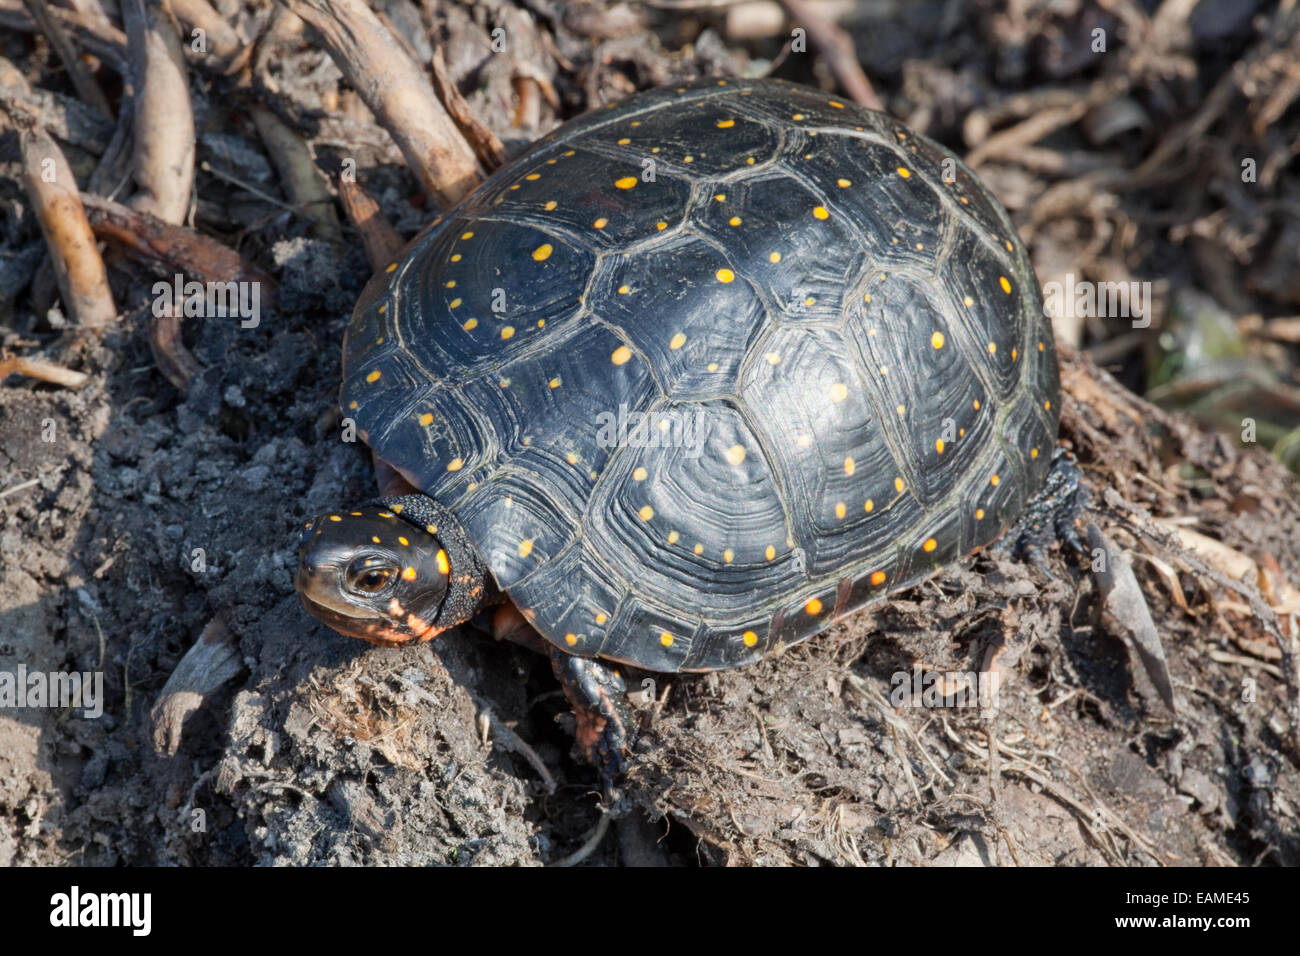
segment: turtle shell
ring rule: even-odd
[[[1059,369],[1032,266],[1004,210],[954,154],[886,116],[784,81],[715,80],[643,93],[568,123],[524,153],[423,233],[371,286],[354,313],[345,345],[342,405],[377,455],[457,515],[502,588],[543,636],[562,650],[662,671],[703,671],[743,664],[818,632],[838,616],[910,583],[999,536],[1045,479],[1058,428]]]

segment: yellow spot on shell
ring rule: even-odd
[[[457,457],[448,463],[447,468],[448,471],[458,471],[463,467],[464,463],[462,458]]]
[[[646,479],[648,475],[647,469],[639,465],[633,472],[633,479],[637,481],[642,481]]]
[[[942,454],[945,448],[945,444],[942,438],[938,438],[940,439],[936,439],[935,445],[937,453]]]
[[[975,303],[972,297],[968,295],[963,297],[963,306],[970,307]]]
[[[630,287],[625,284],[620,286],[619,286],[617,290],[618,294],[627,295],[630,291]]]
[[[518,555],[525,558],[531,554],[534,542],[532,538],[522,540],[518,547]]]
[[[731,128],[735,125],[735,121],[730,119],[726,120],[722,120],[717,123],[717,127],[721,129]]]
[[[449,303],[449,307],[454,309],[459,307],[463,304],[463,300],[460,298],[455,298]]]
[[[931,341],[933,348],[937,349],[941,349],[945,342],[945,338],[942,332],[936,331],[932,334]]]
[[[731,549],[726,549],[723,554],[723,558],[725,563],[731,563],[734,558],[734,551]]]
[[[885,582],[887,576],[885,572],[879,570],[872,573],[870,580],[873,586],[879,586]]]
[[[835,514],[838,519],[843,519],[845,516],[847,511],[846,504],[842,501],[835,504]]]
[[[677,332],[672,338],[669,343],[669,348],[673,350],[680,349],[685,343],[686,337],[683,333]]]
[[[544,206],[545,211],[553,211],[557,206],[557,202],[553,200],[549,200]]]
[[[513,326],[507,326],[501,329],[500,335],[503,340],[510,339],[515,334],[515,330]]]
[[[780,360],[780,356],[779,353],[773,352],[769,352],[765,357],[767,362],[772,365],[778,364]]]
[[[742,640],[747,647],[751,647],[755,646],[758,640],[757,634],[751,630],[752,631],[746,631],[742,636]]]
[[[366,382],[373,383],[379,380],[381,376],[380,370],[372,370],[366,377]]]
[[[541,178],[539,173],[529,173],[525,178],[526,180],[531,181],[535,181]]]
[[[414,581],[417,575],[416,570],[413,566],[408,566],[403,570],[402,575],[403,578],[408,581]]]
[[[1044,409],[1050,411],[1051,407],[1051,403],[1050,400],[1044,402]]]
[[[578,639],[576,635],[572,633],[566,633],[565,638],[566,643],[571,646],[576,645]]]
[[[473,231],[468,231],[464,233],[459,237],[463,240],[467,240],[471,239],[474,235]]]
[[[733,466],[737,466],[744,462],[747,454],[745,448],[741,445],[737,444],[730,447],[725,453],[726,460]]]
[[[436,556],[436,564],[440,573],[444,575],[449,574],[450,570],[449,562],[446,554],[444,550],[440,549]]]
[[[561,379],[559,377],[555,377],[548,381],[548,387],[552,389],[556,389],[560,387],[562,383]]]
[[[636,177],[632,176],[628,176],[616,180],[614,185],[619,189],[625,190],[630,189],[636,186],[638,181]]]
[[[463,323],[463,329],[470,332],[478,326],[478,321],[476,318],[472,318]]]
[[[999,475],[995,474],[991,478],[991,485],[995,486],[995,487],[999,485],[1000,479]]]
[[[848,394],[848,390],[845,384],[836,382],[832,385],[829,392],[830,398],[833,402],[840,402],[846,399]]]
[[[975,516],[977,520],[983,520],[985,514],[984,509],[980,508],[976,509]]]
[[[680,535],[678,531],[675,530],[670,532],[667,538],[669,544],[675,544],[680,539]]]
[[[603,612],[598,612],[595,616],[595,620],[597,624],[604,624],[607,620],[607,615]]]
[[[780,252],[775,251],[769,254],[769,258],[770,262],[774,263],[779,263],[782,257]]]
[[[330,515],[329,520],[333,522],[341,522],[341,517],[337,515]]]
[[[1036,459],[1039,454],[1039,450],[1036,448],[1032,448],[1030,453],[1032,459]]]
[[[1010,294],[1012,290],[1010,281],[1004,276],[999,278],[999,283],[1004,293]]]
[[[729,225],[733,227],[738,226],[742,224],[742,219],[737,216],[733,216],[729,221]]]
[[[593,223],[593,227],[596,229],[603,229],[608,223],[608,219],[603,217],[596,219]]]
[[[1044,343],[1040,341],[1037,344],[1037,348],[1040,352],[1044,351]]]
[[[662,231],[669,227],[667,222],[660,221],[656,225],[657,230]]]
[[[776,552],[774,546],[768,545],[765,551],[765,556],[768,561],[773,560],[775,556]]]
[[[824,220],[829,218],[829,212],[824,206],[816,206],[813,210],[813,214],[817,219]]]
[[[390,274],[395,271],[396,271],[397,267],[397,263],[392,263],[387,266],[385,271]]]
[[[805,610],[809,615],[816,615],[822,612],[822,603],[818,598],[813,598],[806,603]]]
[[[379,544],[381,543],[380,538],[376,536],[372,536],[371,539],[374,544]]]
[[[987,348],[990,355],[995,354],[997,350],[996,342],[989,342]]]
[[[901,477],[896,477],[894,484],[895,486],[896,492],[901,494],[905,490],[905,486]]]
[[[717,270],[716,277],[718,281],[725,284],[734,281],[735,275],[733,271],[727,268],[722,268]]]
[[[433,420],[433,415],[427,412],[422,414],[421,414],[418,420],[420,425],[427,426],[431,424]]]
[[[398,541],[403,546],[409,546],[409,541],[403,536],[399,536]]]
[[[905,178],[910,178],[911,172],[905,167],[897,167],[897,173],[900,177]]]
[[[693,548],[693,553],[700,556],[703,552],[703,545],[697,542]]]
[[[718,363],[714,362],[710,362],[706,367],[707,371],[712,372],[716,372],[719,367]]]
[[[532,255],[535,261],[545,261],[553,252],[553,245],[546,243],[538,247]]]
[[[625,345],[621,345],[612,352],[611,357],[613,364],[620,366],[627,363],[631,357],[631,350]]]
[[[973,402],[973,409],[977,411],[981,409],[981,404],[980,400],[976,399]]]
[[[639,516],[644,520],[648,521],[654,517],[654,511],[652,507],[648,505],[644,505],[638,512]]]
[[[864,504],[864,512],[871,513],[874,509],[874,500],[868,499]]]
[[[378,310],[378,314],[382,315],[386,313],[387,309],[387,303],[379,306]]]
[[[674,641],[673,636],[667,632],[661,632],[659,639],[662,646],[667,647],[671,647]]]
[[[851,180],[844,178],[839,178],[837,181],[837,185],[842,188],[847,188],[852,185]]]
[[[845,457],[843,466],[846,475],[852,476],[857,468],[854,460],[852,457]]]

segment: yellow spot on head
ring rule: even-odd
[[[627,363],[631,357],[631,350],[625,345],[621,345],[612,352],[611,357],[613,364],[620,366]]]
[[[412,566],[408,566],[402,571],[402,576],[405,580],[410,581],[415,580],[417,574],[416,569]]]
[[[745,449],[741,444],[736,444],[727,449],[725,453],[726,460],[733,466],[737,466],[744,462],[747,454]]]
[[[373,370],[366,377],[366,381],[369,383],[373,383],[379,380],[381,376],[380,370]]]
[[[829,212],[824,206],[816,206],[813,210],[813,214],[817,219],[824,220],[829,218]]]
[[[440,549],[436,556],[436,564],[440,573],[444,575],[448,575],[450,571],[449,562],[445,551]]]
[[[725,284],[734,281],[735,275],[733,271],[727,268],[722,268],[717,270],[716,277],[718,281]]]
[[[549,258],[553,251],[553,246],[549,242],[538,247],[533,253],[534,260],[539,261],[544,261]]]
[[[426,530],[429,534],[433,535],[437,534],[437,525],[428,524],[426,526]]]
[[[822,612],[822,603],[818,598],[813,598],[806,603],[805,610],[809,615],[816,615]]]
[[[674,335],[670,341],[669,346],[670,349],[675,350],[679,349],[685,344],[686,336],[682,333],[679,332]]]
[[[755,646],[758,640],[758,636],[753,630],[744,632],[742,636],[742,640],[747,647],[751,647]]]
[[[518,553],[520,557],[525,558],[529,556],[533,548],[533,539],[529,538],[521,541],[518,547]]]
[[[929,538],[924,543],[922,547],[927,552],[931,552],[935,550],[937,546],[937,541],[933,538]]]
[[[837,403],[847,399],[848,391],[846,384],[836,382],[831,386],[829,394],[832,401]]]
[[[397,267],[397,263],[392,263],[387,266],[385,271],[390,274],[395,271],[396,271]]]
[[[638,182],[637,178],[633,176],[626,176],[615,181],[616,188],[624,190],[630,189],[636,186]]]
[[[648,521],[654,517],[654,511],[652,507],[648,505],[644,505],[638,512],[639,516],[644,520]]]

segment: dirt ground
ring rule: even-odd
[[[1299,606],[1284,596],[1300,582],[1300,485],[1266,449],[1157,408],[1130,392],[1175,293],[1198,288],[1257,325],[1298,312],[1299,110],[1275,80],[1300,53],[1291,3],[940,2],[800,5],[839,21],[888,110],[964,155],[983,150],[979,172],[1011,211],[1044,282],[1065,272],[1154,282],[1157,320],[1139,335],[1062,318],[1063,444],[1078,456],[1094,506],[1087,516],[1130,562],[1163,646],[1174,710],[1135,648],[1133,616],[1102,611],[1106,595],[1089,565],[1053,550],[1043,570],[994,550],[977,555],[749,669],[695,677],[655,676],[625,793],[633,808],[584,859],[600,865],[1298,865],[1300,857],[1300,731],[1295,693]],[[348,315],[369,271],[358,240],[282,207],[276,168],[249,114],[269,107],[311,146],[322,172],[355,158],[359,179],[404,236],[433,214],[395,147],[314,37],[265,2],[215,5],[255,47],[250,86],[195,59],[189,83],[198,132],[198,174],[193,226],[236,249],[277,283],[255,329],[216,319],[184,323],[184,341],[199,369],[183,391],[161,374],[149,338],[152,269],[110,246],[105,253],[121,318],[95,341],[60,352],[62,322],[21,181],[16,134],[0,124],[0,325],[6,353],[41,353],[90,375],[78,390],[11,377],[0,383],[0,669],[102,671],[106,702],[100,719],[52,709],[0,709],[0,864],[549,864],[580,848],[601,819],[594,772],[570,756],[571,721],[546,659],[468,631],[402,651],[366,647],[303,614],[291,583],[297,532],[311,515],[374,495],[374,476],[363,448],[336,440],[340,347]],[[384,4],[419,59],[436,43],[473,112],[514,152],[565,118],[638,89],[691,76],[767,73],[833,86],[828,56],[790,51],[776,4],[440,3],[424,6]],[[157,746],[155,706],[170,675],[204,633],[229,652],[229,676],[185,721],[173,754]],[[1002,679],[994,708],[895,706],[889,698],[896,673],[985,671],[990,660]],[[76,97],[49,44],[2,19],[0,50],[36,88]],[[92,140],[60,140],[79,176],[97,165]],[[1116,53],[1103,64],[1085,53],[1095,29],[1109,30]],[[1244,195],[1237,175],[1242,154],[1257,158],[1262,179]],[[1294,371],[1296,344],[1273,340],[1267,353]],[[1189,551],[1190,531],[1221,543],[1226,556]],[[491,51],[496,26],[513,39],[506,54]]]

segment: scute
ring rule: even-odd
[[[1028,259],[1002,209],[952,154],[892,120],[828,95],[776,81],[714,80],[646,93],[571,122],[534,146],[424,233],[358,304],[346,343],[342,407],[380,457],[457,514],[499,582],[543,636],[564,651],[668,671],[699,671],[746,663],[825,628],[837,616],[917,580],[1002,533],[1044,480],[1056,438],[1059,384],[1053,343]]]

